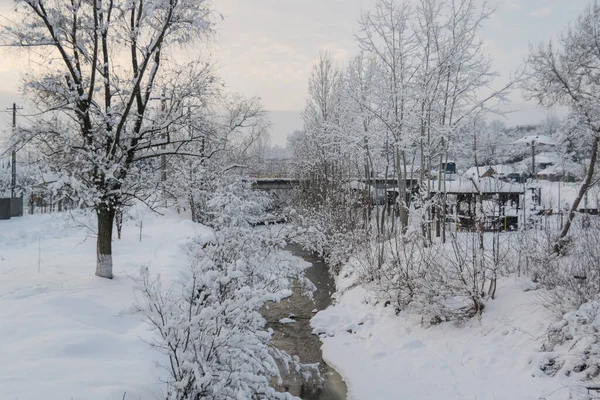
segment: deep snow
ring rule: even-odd
[[[127,312],[134,302],[133,280],[142,265],[149,266],[153,273],[160,272],[165,283],[179,279],[179,272],[186,269],[187,257],[182,247],[197,234],[207,239],[212,235],[207,228],[169,212],[164,216],[140,212],[124,226],[123,239],[114,241],[115,280],[106,280],[94,277],[95,243],[88,222],[77,225],[62,214],[26,216],[0,222],[0,399],[91,400],[160,399],[165,375],[154,363],[165,361],[142,340],[150,338],[148,328],[138,315]],[[337,279],[337,305],[317,313],[312,322],[314,332],[323,334],[323,358],[346,379],[349,400],[393,400],[534,399],[559,400],[567,398],[576,381],[562,376],[548,377],[538,368],[545,355],[540,352],[547,326],[554,320],[540,305],[535,291],[525,291],[527,282],[513,278],[499,282],[496,300],[490,301],[482,317],[459,327],[451,323],[425,328],[418,317],[401,314],[397,316],[392,308],[372,304],[368,293],[356,283],[356,275],[349,263]],[[142,242],[139,242],[139,222],[143,220]]]
[[[555,400],[569,398],[569,388],[577,383],[562,376],[548,377],[539,368],[542,355],[540,351],[546,330],[552,318],[540,305],[536,291],[525,291],[530,285],[524,280],[515,278],[502,280],[498,285],[497,298],[489,302],[481,319],[476,318],[461,326],[449,322],[426,328],[419,318],[402,312],[397,316],[392,307],[372,304],[370,295],[356,281],[356,276],[350,263],[345,266],[337,280],[338,292],[336,305],[318,313],[312,320],[313,332],[322,335],[324,360],[338,371],[348,384],[348,400],[464,400],[468,399],[487,400]]]
[[[211,234],[207,227],[195,224],[167,211],[167,215],[161,216],[142,211],[124,226],[122,240],[114,240],[114,280],[95,278],[95,242],[91,230],[82,225],[93,225],[88,219],[78,215],[84,222],[79,225],[67,219],[65,213],[27,216],[0,221],[0,399],[86,400],[159,399],[164,386],[160,382],[165,376],[155,363],[162,361],[161,356],[140,339],[149,338],[148,328],[138,315],[129,313],[134,302],[133,277],[137,276],[142,265],[148,266],[153,273],[160,272],[166,282],[173,281],[187,265],[187,257],[182,248],[194,235],[209,238]],[[143,219],[142,242],[139,241],[139,224]]]

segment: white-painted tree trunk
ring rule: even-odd
[[[112,254],[102,254],[98,253],[97,258],[96,275],[103,278],[111,279],[113,278],[112,267],[113,269]]]

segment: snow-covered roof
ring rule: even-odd
[[[531,143],[535,142],[536,144],[551,145],[555,145],[556,141],[550,137],[545,135],[529,135],[524,137],[513,142],[515,144],[526,144],[531,145]]]
[[[487,166],[473,167],[469,168],[463,175],[467,178],[476,178],[483,177],[486,173],[490,176],[492,175],[503,176],[507,176],[513,174],[521,174],[527,172],[527,168],[526,164],[520,163],[516,163],[512,164],[500,164]]]
[[[497,175],[502,176],[513,174],[519,174],[527,172],[527,166],[521,163],[516,163],[512,164],[504,164],[492,165],[491,167],[495,171]]]
[[[581,183],[547,182],[549,181],[538,181],[530,183],[535,188],[540,190],[540,198],[541,204],[544,209],[551,209],[556,211],[569,209],[573,203],[580,189]],[[600,203],[600,188],[593,186],[589,189],[587,194],[581,202],[578,208],[599,209]]]
[[[499,180],[493,177],[485,177],[480,179],[475,179],[461,178],[451,181],[445,181],[445,187],[446,193],[462,194],[477,193],[489,194],[496,193],[524,193],[522,186]],[[437,188],[436,184],[432,187]],[[437,189],[432,190],[436,193]]]
[[[509,182],[502,181],[492,177],[486,177],[474,182],[482,193],[523,193],[524,191],[521,185],[514,184]]]
[[[564,168],[556,164],[547,167],[537,172],[538,175],[559,175],[563,173],[564,172]]]
[[[452,181],[447,181],[445,184],[445,189],[447,193],[478,193],[478,188],[474,185],[473,180],[461,177]]]
[[[560,156],[558,153],[554,152],[542,152],[540,153],[535,155],[535,158],[536,164],[555,164],[559,162],[560,162]],[[526,164],[530,164],[531,162],[531,157],[525,158],[522,162]]]
[[[478,178],[482,176],[487,173],[492,174],[493,174],[497,171],[490,166],[482,166],[478,167],[472,167],[468,169],[467,170],[463,175],[468,178]]]
[[[582,164],[566,160],[556,164],[551,165],[539,171],[537,174],[541,176],[546,176],[553,175],[557,176],[570,175],[576,177],[581,177],[585,174],[585,170]]]

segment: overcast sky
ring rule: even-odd
[[[271,134],[274,144],[284,145],[286,136],[294,130],[301,128],[300,111],[304,104],[307,88],[307,81],[313,61],[320,49],[328,49],[342,66],[358,51],[353,37],[357,30],[357,20],[361,11],[372,7],[374,0],[212,0],[216,9],[224,18],[218,27],[217,41],[213,55],[220,65],[219,72],[230,89],[247,95],[261,97],[266,108],[272,111],[273,129]],[[485,24],[481,34],[487,51],[493,58],[496,71],[500,74],[496,86],[501,86],[526,58],[529,44],[547,40],[554,36],[581,12],[593,0],[496,0],[496,13]],[[8,108],[13,101],[18,101],[20,68],[26,66],[28,57],[4,50],[0,54],[0,109]],[[517,110],[506,117],[507,125],[539,122],[548,112],[524,101],[518,91],[513,94],[511,109]],[[12,4],[11,0],[0,0],[0,15],[7,16]],[[0,122],[7,125],[10,121],[5,116]]]

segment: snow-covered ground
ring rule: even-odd
[[[163,361],[160,355],[141,340],[149,337],[148,328],[139,315],[128,313],[134,302],[133,277],[138,276],[141,265],[148,266],[153,273],[160,272],[165,284],[176,279],[187,264],[187,256],[181,247],[197,234],[209,238],[209,229],[168,212],[164,217],[141,211],[135,220],[127,222],[123,230],[123,239],[114,241],[115,280],[107,280],[95,277],[95,239],[88,228],[68,220],[65,214],[27,216],[0,221],[0,398],[10,400],[44,399],[49,400],[129,400],[152,400],[161,398],[163,372],[154,363]],[[142,241],[139,241],[139,220],[143,220]]]
[[[336,305],[318,313],[312,321],[313,333],[322,334],[324,359],[342,375],[348,386],[348,400],[395,400],[399,399],[422,400],[513,400],[538,399],[555,400],[568,398],[570,385],[576,383],[564,377],[548,377],[539,368],[543,354],[539,353],[545,332],[552,318],[540,307],[536,291],[525,291],[527,283],[516,278],[499,281],[496,299],[488,303],[481,319],[475,319],[460,327],[452,323],[445,323],[427,328],[423,327],[419,318],[401,313],[398,317],[392,308],[369,304],[369,294],[360,286],[355,286],[356,278],[350,266],[346,265],[337,281],[339,293]]]
[[[539,180],[531,183],[529,187],[540,190],[541,202],[541,206],[546,210],[553,210],[555,213],[560,211],[565,212],[570,209],[581,187],[581,183],[572,183],[552,182]],[[581,202],[578,209],[588,208],[591,209],[598,209],[600,202],[600,192],[596,186],[593,186]]]
[[[0,222],[0,377],[0,398],[12,400],[47,399],[87,399],[91,400],[162,399],[164,372],[154,364],[165,361],[142,340],[150,338],[148,328],[138,315],[127,312],[134,302],[133,280],[142,265],[149,266],[153,273],[160,272],[165,283],[174,282],[187,264],[187,257],[182,248],[194,236],[210,237],[209,229],[171,213],[163,216],[142,212],[125,224],[122,240],[114,240],[115,280],[105,280],[94,277],[95,241],[85,224],[78,225],[61,214],[27,216]],[[369,304],[369,295],[361,286],[355,286],[356,275],[348,264],[337,279],[339,293],[336,305],[318,313],[312,321],[315,332],[323,333],[323,357],[343,376],[348,385],[350,400],[393,400],[534,399],[565,400],[574,381],[562,376],[548,377],[538,368],[544,355],[540,350],[547,327],[553,320],[539,305],[536,291],[524,291],[527,282],[513,278],[500,281],[496,300],[489,302],[481,320],[475,319],[460,327],[450,323],[424,328],[417,317],[397,316],[392,308]],[[142,242],[139,238],[139,220],[143,220]]]

